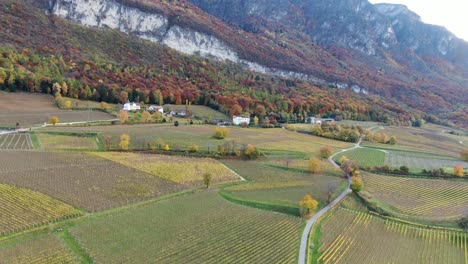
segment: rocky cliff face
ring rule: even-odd
[[[83,0],[57,0],[48,2],[48,10],[53,14],[79,23],[88,26],[115,29],[131,35],[165,45],[178,51],[187,54],[194,55],[194,54],[213,59],[222,60],[228,60],[242,65],[251,70],[267,74],[285,77],[306,79],[320,83],[325,83],[321,79],[305,74],[268,67],[266,67],[258,63],[239,58],[238,54],[231,46],[214,36],[171,23],[166,15],[153,12],[147,12],[134,7],[122,4],[112,0],[97,0],[93,1]]]
[[[336,45],[359,51],[367,55],[372,56],[391,51],[404,52],[409,48],[421,56],[433,56],[444,59],[462,62],[468,66],[467,43],[459,39],[443,28],[422,23],[418,15],[401,5],[380,4],[374,5],[365,0],[342,0],[338,1],[322,0],[241,0],[237,1],[223,0],[216,1],[204,0],[189,0],[193,3],[209,13],[245,29],[256,31],[259,23],[254,26],[251,21],[260,20],[274,27],[280,24],[307,34],[317,43],[324,47],[329,48]],[[460,52],[464,48],[463,57],[460,59]]]

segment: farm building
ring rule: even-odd
[[[164,111],[162,106],[156,106],[152,105],[148,107],[147,110],[147,111],[154,112],[160,112],[162,114]]]
[[[124,104],[124,108],[122,108],[126,111],[136,111],[141,109],[141,108],[140,104],[138,104],[134,102],[133,103],[127,102],[128,103]]]
[[[336,121],[332,118],[324,118],[312,117],[308,117],[308,119],[307,117],[305,121],[306,123],[315,124],[320,124],[320,125],[325,122],[334,122]]]
[[[249,124],[250,122],[250,117],[244,117],[238,116],[234,116],[233,119],[233,124],[235,125],[239,125],[244,124],[242,123]]]

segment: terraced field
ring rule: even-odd
[[[13,263],[18,264],[23,263],[46,264],[80,263],[76,257],[69,251],[54,234],[45,235],[21,237],[18,239],[8,240],[0,242],[0,263]]]
[[[0,150],[30,150],[34,149],[34,147],[31,138],[29,134],[20,134],[15,133],[11,134],[6,134],[0,135]]]
[[[364,186],[364,190],[371,194],[373,198],[380,201],[386,205],[396,213],[405,216],[413,216],[430,219],[439,220],[455,219],[460,217],[465,214],[468,207],[468,182],[464,181],[457,181],[433,179],[408,178],[377,175],[366,173],[363,176]]]
[[[340,207],[325,219],[321,229],[322,236],[320,240],[318,263],[345,263],[349,264],[374,263],[414,263],[435,264],[446,263],[455,264],[468,263],[468,234],[463,232],[455,232],[443,230],[435,230],[422,228],[387,220],[383,220],[369,214],[342,208]]]
[[[53,221],[74,217],[81,215],[81,212],[66,204],[43,194],[28,190],[11,186],[0,184],[0,235],[6,234],[37,226],[46,224]]]
[[[99,263],[235,263],[296,263],[302,220],[298,218],[241,206],[227,202],[221,198],[213,191],[204,191],[199,193],[177,197],[172,199],[144,205],[93,219],[72,229],[71,232],[94,260]]]
[[[0,183],[26,188],[46,194],[79,208],[83,208],[90,211],[98,211],[174,192],[189,188],[185,185],[176,183],[108,160],[82,153],[58,153],[46,152],[2,151],[0,155]]]
[[[128,153],[106,152],[96,152],[92,154],[139,170],[164,179],[184,184],[199,185],[203,183],[203,178],[204,174],[208,173],[212,174],[213,182],[237,181],[241,179],[238,176],[225,166],[217,161],[212,159],[204,158],[191,158],[172,156],[148,154]]]

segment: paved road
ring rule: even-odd
[[[302,235],[301,240],[299,256],[298,263],[301,264],[306,264],[308,239],[310,231],[319,218],[322,216],[337,204],[343,199],[350,193],[352,192],[350,188],[351,183],[351,179],[350,175],[347,175],[348,181],[348,185],[346,189],[336,198],[328,205],[323,208],[316,213],[312,218],[308,220],[305,228]],[[332,159],[337,155],[344,152],[359,148],[363,138],[362,136],[357,143],[353,147],[339,151],[328,158],[329,162],[336,167],[340,168],[340,166]],[[373,128],[369,128],[372,130]]]

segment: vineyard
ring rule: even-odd
[[[54,221],[77,216],[82,213],[72,207],[43,194],[24,189],[14,187],[2,184],[0,184],[0,235],[2,235],[45,224]]]
[[[360,263],[419,263],[429,264],[450,263],[457,264],[468,263],[468,233],[421,228],[388,220],[384,220],[369,214],[342,208],[339,208],[324,220],[321,229],[322,236],[320,240],[318,263],[345,263],[349,264]]]
[[[213,176],[213,182],[233,181],[241,179],[225,166],[215,160],[206,158],[190,158],[173,156],[131,153],[103,152],[95,152],[94,155],[122,164],[161,178],[179,183],[199,185],[203,182],[203,178],[204,174],[209,173]]]
[[[172,199],[149,204],[104,216],[82,224],[71,230],[72,233],[89,255],[98,263],[222,263],[295,263],[297,259],[298,246],[302,220],[298,218],[236,205],[225,201],[212,191],[206,191],[190,195],[177,197]]]
[[[0,263],[23,263],[48,264],[79,263],[77,258],[70,253],[69,251],[55,235],[43,235],[36,237],[27,237],[26,239],[22,238],[17,241],[9,241],[9,240],[0,242]]]
[[[24,152],[10,151],[0,153],[0,182],[29,189],[43,193],[79,208],[83,208],[90,211],[98,211],[178,191],[186,189],[187,186],[175,183],[111,161],[94,156],[81,153]]]
[[[0,150],[30,150],[34,149],[34,147],[31,138],[29,134],[21,134],[14,133],[10,134],[6,134],[0,135]]]
[[[385,161],[386,153],[382,151],[369,148],[358,148],[353,150],[340,154],[335,157],[335,160],[340,161],[341,157],[345,156],[349,159],[356,161],[360,167],[370,167],[381,166],[385,165]]]
[[[454,160],[441,159],[425,157],[417,157],[406,155],[395,154],[391,152],[385,156],[385,164],[395,168],[399,168],[401,166],[406,166],[414,171],[419,172],[423,169],[429,170],[432,169],[436,169],[446,167],[453,167],[460,164],[466,168],[468,167],[468,163],[466,162]]]
[[[433,179],[424,179],[397,177],[377,175],[366,173],[363,176],[365,188],[363,189],[368,192],[374,198],[390,206],[398,214],[414,216],[433,219],[452,219],[460,217],[465,213],[468,206],[468,182],[464,181],[456,181]]]

